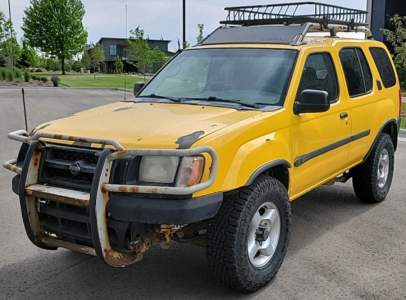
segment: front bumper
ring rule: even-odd
[[[39,247],[47,249],[55,249],[62,247],[90,254],[94,254],[111,266],[123,266],[133,263],[142,259],[142,254],[148,248],[148,244],[138,244],[136,253],[123,253],[115,251],[111,246],[109,233],[110,229],[109,224],[120,222],[125,226],[131,222],[153,224],[183,225],[201,221],[212,217],[217,214],[223,199],[222,193],[217,193],[198,198],[183,199],[184,195],[191,195],[196,192],[210,187],[214,181],[217,169],[218,159],[214,150],[208,147],[201,147],[183,150],[131,149],[124,149],[117,141],[109,141],[90,138],[43,134],[37,134],[30,138],[26,132],[19,131],[9,134],[9,138],[30,144],[22,167],[16,166],[16,160],[6,162],[3,166],[8,169],[18,174],[12,181],[13,191],[19,195],[22,214],[25,228],[28,236],[33,243]],[[181,156],[194,155],[204,153],[211,158],[210,174],[207,180],[194,186],[188,187],[165,187],[110,184],[110,176],[114,160],[129,155],[158,155]],[[91,186],[90,193],[72,189],[49,185],[41,182],[41,161],[44,145],[40,138],[44,138],[84,142],[107,145],[117,149],[105,149],[100,151]],[[87,234],[80,233],[67,225],[59,227],[57,231],[51,231],[54,225],[48,220],[41,219],[42,215],[48,213],[59,220],[78,221],[87,229]],[[139,197],[139,194],[172,195],[170,199],[161,199],[150,197]],[[68,206],[66,211],[58,210],[60,206]],[[51,202],[56,205],[47,208],[47,202]],[[77,244],[76,240],[83,241]]]

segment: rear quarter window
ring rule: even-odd
[[[393,87],[396,83],[396,78],[392,65],[390,58],[389,58],[387,53],[383,48],[375,47],[370,47],[369,49],[372,56],[376,65],[382,81],[385,88]]]

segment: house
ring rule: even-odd
[[[102,37],[99,41],[100,47],[104,52],[105,59],[104,64],[102,67],[103,72],[114,72],[114,59],[116,56],[120,57],[124,65],[123,68],[125,72],[138,72],[137,68],[133,64],[137,62],[137,58],[132,56],[128,56],[127,53],[129,45],[126,38],[112,38]],[[165,52],[169,56],[173,56],[175,53],[168,51],[168,44],[172,41],[168,40],[154,40],[148,39],[147,42],[151,49],[157,47],[161,50]],[[157,63],[153,65],[151,72],[154,73],[162,66],[162,63]]]
[[[388,29],[393,30],[394,28],[392,24],[390,24],[390,19],[393,15],[397,14],[401,16],[406,16],[406,6],[404,1],[398,0],[368,0],[367,4],[367,8],[369,13],[369,22],[370,26],[374,39],[381,41],[384,41],[384,37],[381,29]]]

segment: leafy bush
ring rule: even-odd
[[[29,82],[31,77],[30,71],[29,73],[28,70],[25,70],[24,73],[24,78],[25,82]]]
[[[48,80],[48,77],[40,77],[40,80],[45,83],[48,82],[49,78]]]
[[[13,81],[13,73],[12,72],[7,70],[6,73],[6,79],[9,81]]]
[[[58,87],[59,86],[60,78],[57,76],[52,76],[51,79],[52,82],[54,87]]]
[[[4,55],[0,53],[0,68],[2,68],[6,67],[7,63],[6,59]]]
[[[14,68],[14,75],[15,79],[22,79],[22,71],[20,69],[16,68]]]
[[[4,68],[0,68],[0,79],[5,80],[6,78],[6,69]]]

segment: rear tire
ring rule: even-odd
[[[287,250],[290,235],[291,219],[290,202],[285,188],[280,181],[274,178],[264,176],[260,176],[250,186],[242,188],[238,193],[225,197],[219,212],[210,222],[207,234],[206,254],[209,266],[223,283],[230,287],[243,291],[254,292],[269,283],[279,270]]]
[[[384,200],[388,193],[392,182],[394,167],[394,149],[391,137],[387,133],[382,133],[372,151],[366,161],[352,170],[353,174],[353,187],[356,195],[361,201],[371,203],[378,203]]]

